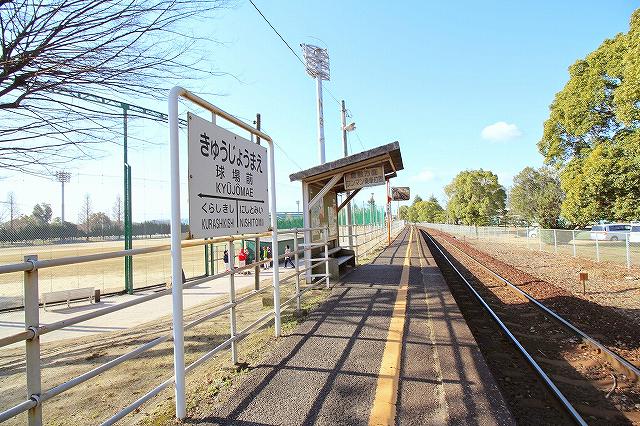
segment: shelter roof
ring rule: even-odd
[[[342,174],[366,168],[380,166],[384,167],[385,178],[392,178],[396,176],[398,171],[403,169],[403,165],[399,142],[394,142],[361,152],[301,171],[289,175],[290,181],[303,181],[307,183],[325,183],[337,174]],[[342,179],[336,183],[334,188],[336,192],[344,192],[344,182]]]

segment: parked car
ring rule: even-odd
[[[629,237],[629,241],[632,242],[640,242],[640,224],[631,224],[631,227]]]
[[[538,227],[534,227],[534,228],[529,229],[527,235],[530,238],[535,238],[537,237],[539,232],[539,228]]]
[[[592,240],[607,241],[623,241],[626,239],[626,235],[630,233],[631,229],[631,225],[622,223],[614,223],[612,224],[594,225],[591,229],[590,237]]]

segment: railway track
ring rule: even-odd
[[[630,362],[578,328],[510,281],[457,247],[448,244],[472,263],[473,267],[453,256],[425,231],[421,230],[422,237],[431,250],[472,330],[490,365],[514,414],[521,424],[640,424],[640,389],[638,385],[639,369]],[[521,358],[518,362],[496,339],[498,333],[511,344],[511,351],[517,351]],[[533,375],[524,373],[527,368],[538,377],[532,380]],[[547,395],[543,395],[540,389],[543,384]],[[497,282],[497,285],[487,285],[487,281]],[[477,309],[479,303],[485,312]]]

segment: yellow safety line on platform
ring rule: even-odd
[[[410,233],[400,281],[390,323],[378,377],[374,402],[369,416],[369,425],[395,425],[396,407],[402,351],[402,341],[406,311],[407,289],[409,277],[411,253],[411,247],[414,230],[412,226]]]

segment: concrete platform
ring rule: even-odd
[[[419,233],[407,229],[371,263],[353,270],[335,286],[329,299],[290,335],[284,338],[263,363],[254,367],[214,412],[200,421],[189,419],[190,423],[242,425],[357,424],[439,425],[452,424],[508,425],[515,424],[479,350],[442,276],[426,246],[418,243]]]

